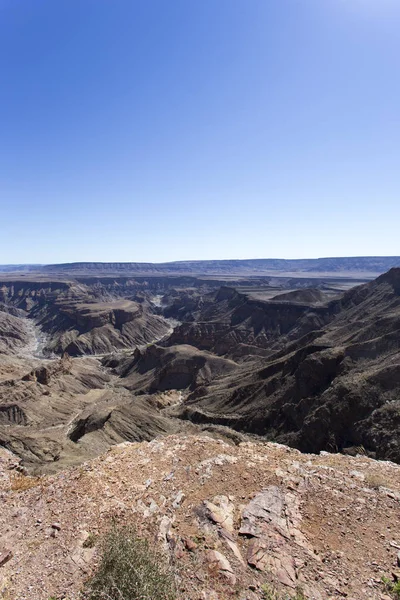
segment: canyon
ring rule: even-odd
[[[0,337],[1,345],[0,386],[0,443],[20,456],[35,471],[57,469],[105,450],[114,442],[147,440],[161,433],[212,429],[230,436],[247,435],[287,444],[304,452],[333,451],[351,453],[361,446],[368,456],[400,462],[399,414],[398,395],[400,380],[399,353],[400,310],[400,268],[394,268],[375,279],[350,287],[347,280],[316,280],[310,289],[308,277],[303,281],[243,278],[235,282],[177,277],[75,277],[54,278],[26,276],[12,279],[7,272],[0,284]]]
[[[357,575],[351,565],[332,557],[341,551],[341,506],[347,506],[348,530],[354,533],[363,508],[353,508],[360,498],[375,513],[381,535],[395,540],[399,497],[400,431],[400,266],[396,260],[331,262],[326,276],[327,262],[300,265],[301,270],[270,273],[249,273],[249,261],[226,274],[219,261],[198,273],[157,268],[146,274],[137,266],[92,264],[28,267],[0,272],[0,477],[7,514],[0,539],[0,552],[14,546],[38,600],[49,596],[79,598],[77,587],[63,596],[72,572],[60,555],[54,564],[63,573],[59,583],[41,571],[44,593],[37,589],[22,541],[24,535],[37,539],[44,557],[55,538],[41,523],[62,519],[70,555],[80,555],[73,577],[79,582],[92,567],[92,553],[84,552],[67,525],[69,509],[57,489],[80,498],[79,510],[87,516],[79,532],[104,530],[98,517],[89,517],[89,500],[79,480],[91,472],[109,519],[131,510],[144,536],[156,536],[172,564],[182,559],[185,571],[179,573],[184,598],[227,599],[232,585],[243,599],[261,598],[264,578],[290,596],[299,585],[310,600],[343,597],[381,599],[386,595],[375,574],[392,576],[393,556],[377,544],[375,566],[368,554],[369,532],[362,547]],[[16,574],[14,556],[0,568],[0,582],[11,599],[29,598],[29,589]],[[253,499],[280,507],[272,526],[259,522],[260,536],[248,521]],[[328,527],[321,503],[323,497],[335,507],[331,517],[335,533],[320,545],[314,535],[318,527]],[[134,475],[129,503],[125,490],[129,461],[142,461],[151,470]],[[184,469],[167,497],[163,482],[170,470],[177,477],[177,460]],[[202,569],[204,583],[191,580],[189,564],[194,555]],[[20,537],[6,525],[12,514],[21,510]],[[43,497],[57,499],[58,509],[52,516],[43,507]],[[216,515],[234,514],[232,527],[226,531]],[[284,513],[292,519],[289,533],[281,530]],[[327,564],[309,562],[309,555],[326,557]],[[346,538],[347,552],[356,552],[355,542]],[[262,553],[273,546],[274,550],[266,563]],[[223,464],[224,481],[213,476]],[[312,501],[312,490],[318,490],[318,508]],[[111,462],[114,480],[103,470]],[[41,519],[37,529],[31,529],[34,518]],[[182,511],[176,495],[186,499]],[[354,583],[354,577],[361,577],[360,590]],[[114,491],[105,493],[105,481]],[[166,466],[164,450],[172,462]],[[340,487],[341,501],[334,495]]]

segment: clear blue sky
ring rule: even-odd
[[[0,263],[90,261],[154,261],[215,258],[303,257],[400,254],[400,0],[0,0]]]

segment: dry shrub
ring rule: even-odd
[[[22,492],[32,488],[38,486],[40,482],[40,478],[27,476],[20,473],[10,473],[10,489],[13,491]]]
[[[119,526],[114,525],[104,537],[100,545],[100,559],[98,567],[91,579],[87,582],[84,592],[84,598],[88,600],[176,600],[177,596],[173,576],[163,558],[150,548],[147,541],[138,537],[133,526]]]
[[[373,489],[378,489],[381,487],[385,487],[386,483],[387,483],[383,476],[377,473],[368,473],[365,477],[365,482],[367,486]]]
[[[262,600],[307,600],[301,588],[296,588],[295,597],[287,594],[281,595],[276,589],[273,585],[267,584],[261,585],[261,596]]]

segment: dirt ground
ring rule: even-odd
[[[389,597],[381,581],[382,576],[395,577],[400,546],[399,512],[400,490],[400,466],[359,456],[355,458],[332,454],[304,455],[295,450],[272,443],[243,443],[237,446],[210,437],[178,435],[157,439],[149,443],[124,444],[113,447],[103,456],[55,475],[31,478],[19,473],[18,458],[0,449],[0,597],[9,600],[77,599],[82,585],[96,565],[97,541],[92,548],[85,540],[96,540],[115,518],[120,522],[134,522],[140,535],[146,536],[165,555],[176,575],[180,597],[191,600],[262,599],[262,585],[270,584],[293,598],[300,587],[307,598],[317,600],[344,598],[355,600],[382,600]]]

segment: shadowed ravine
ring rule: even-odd
[[[354,454],[361,450],[371,457],[400,462],[399,416],[400,362],[400,299],[399,269],[393,269],[372,282],[343,291],[329,286],[311,289],[300,287],[278,289],[267,284],[255,288],[219,286],[176,288],[174,278],[165,293],[151,293],[130,280],[121,285],[92,283],[14,284],[2,288],[9,312],[0,312],[5,333],[9,329],[15,355],[4,360],[0,393],[0,443],[19,455],[30,470],[49,471],[93,457],[117,442],[149,440],[169,433],[207,430],[237,441],[248,435],[293,446],[305,452],[333,451]]]

